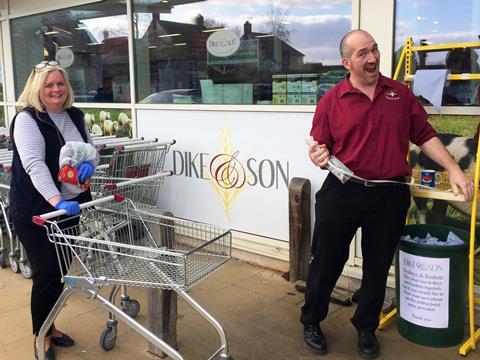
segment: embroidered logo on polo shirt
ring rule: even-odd
[[[385,92],[385,98],[388,100],[398,100],[400,99],[399,95],[397,91],[392,89],[390,89]]]

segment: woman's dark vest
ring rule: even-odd
[[[10,214],[16,221],[28,224],[31,223],[32,216],[54,211],[54,207],[50,205],[36,189],[33,184],[30,177],[25,171],[16,147],[15,140],[13,136],[14,131],[15,121],[17,114],[12,121],[10,128],[10,134],[13,141],[13,151],[12,176],[9,193],[10,201]],[[64,138],[49,116],[47,112],[40,112],[32,107],[27,107],[21,110],[26,111],[35,121],[45,141],[45,162],[49,170],[56,187],[60,192],[61,184],[58,180],[59,164],[59,156],[61,148],[65,143]],[[87,136],[84,123],[84,116],[82,111],[77,108],[73,107],[66,110],[85,142],[87,142]],[[91,195],[89,190],[78,196],[75,200],[81,202],[85,202],[91,200]]]

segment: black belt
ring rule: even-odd
[[[396,181],[394,182],[376,182],[367,180],[363,180],[353,177],[349,177],[348,182],[354,183],[361,184],[366,187],[387,187],[404,186],[406,181],[406,177],[396,177],[389,179],[386,180],[391,181]]]

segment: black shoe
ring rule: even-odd
[[[45,352],[45,360],[55,360],[54,348],[52,344],[51,344],[47,352]],[[38,359],[38,355],[36,343],[35,338],[34,340],[34,344],[33,342],[35,359]]]
[[[327,354],[328,350],[327,343],[326,339],[321,330],[319,325],[305,324],[304,327],[304,339],[312,353],[319,355],[323,355]]]
[[[362,330],[358,330],[358,352],[361,357],[365,359],[374,359],[378,357],[380,353],[380,346],[378,341],[373,331]]]
[[[59,337],[57,337],[51,336],[51,340],[54,345],[61,347],[70,347],[74,345],[75,343],[73,339],[69,336],[65,334],[61,333],[63,334]]]

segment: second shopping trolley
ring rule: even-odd
[[[211,359],[230,359],[226,335],[221,325],[187,294],[187,290],[222,267],[231,258],[231,232],[209,225],[146,212],[136,209],[132,201],[124,200],[112,205],[108,204],[114,199],[121,200],[118,196],[113,195],[81,205],[83,215],[60,220],[56,217],[64,212],[58,211],[34,217],[35,223],[46,228],[50,241],[54,242],[63,278],[67,286],[39,332],[40,349],[47,331],[70,295],[75,292],[85,292],[109,311],[173,359],[177,360],[184,359],[178,352],[126,314],[109,301],[98,294],[99,289],[106,285],[123,285],[169,289],[173,290],[180,296],[211,324],[218,332],[221,344],[220,348],[212,355]],[[103,341],[113,347],[117,336],[116,327],[103,334]]]

